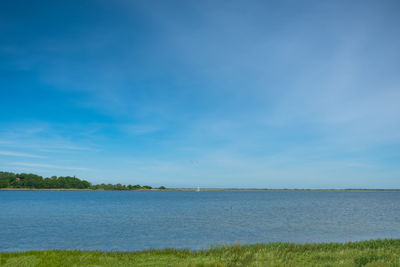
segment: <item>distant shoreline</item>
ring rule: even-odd
[[[201,188],[200,191],[341,191],[345,192],[348,191],[355,192],[353,191],[380,192],[400,192],[400,189],[275,189],[241,188]],[[42,188],[0,188],[0,191],[197,191],[197,188],[178,188],[156,189],[148,189],[126,190],[115,190],[93,189],[84,189],[62,188],[50,188],[46,189]]]
[[[400,192],[400,189],[278,189],[256,188],[205,188],[201,188],[200,191],[377,191]],[[192,188],[169,188],[165,190],[163,191],[195,191],[198,189]]]
[[[76,177],[66,176],[61,176],[43,177],[35,174],[4,172],[0,171],[0,191],[82,191],[344,191],[383,192],[400,192],[400,188],[392,188],[388,189],[378,188],[336,188],[338,189],[330,188],[256,188],[249,187],[245,188],[227,188],[219,188],[205,187],[187,188],[183,187],[179,188],[167,188],[164,186],[154,187],[147,185],[142,186],[138,184],[134,185],[112,184],[92,184],[85,180],[80,179]]]

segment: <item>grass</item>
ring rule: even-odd
[[[0,253],[0,267],[16,266],[20,267],[65,266],[181,266],[308,266],[362,266],[371,267],[400,266],[400,239],[386,239],[384,240],[376,240],[344,243],[306,244],[302,245],[291,243],[279,243],[225,246],[196,251],[171,249],[151,250],[136,252],[111,252],[63,251],[35,251],[4,253]]]

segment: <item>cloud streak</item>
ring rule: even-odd
[[[92,169],[82,167],[70,166],[65,166],[49,164],[34,163],[22,162],[11,162],[10,164],[17,166],[40,168],[51,169],[73,170],[84,171],[89,171]]]
[[[21,152],[9,151],[0,150],[0,155],[2,155],[14,157],[21,157],[38,158],[44,158],[46,157],[38,155],[26,153]]]

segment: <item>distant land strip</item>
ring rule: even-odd
[[[112,190],[121,191],[125,190],[158,191],[162,190],[167,191],[371,191],[400,192],[400,189],[364,189],[360,188],[338,189],[325,189],[287,188],[276,189],[268,188],[189,188],[167,188],[164,186],[154,188],[147,185],[142,186],[137,184],[138,185],[106,184],[100,184],[94,185],[87,181],[75,177],[67,176],[59,176],[61,177],[54,176],[47,178],[34,174],[28,173],[22,173],[18,174],[10,172],[0,172],[0,190],[22,190],[26,191],[30,190],[35,191],[41,190],[62,191],[70,191],[75,190],[79,191],[100,190]]]
[[[47,178],[34,174],[28,173],[22,173],[18,174],[10,172],[0,172],[0,190],[152,190],[153,187],[146,185],[142,186],[137,184],[135,185],[109,184],[100,184],[94,185],[89,182],[85,180],[80,179],[76,177],[66,176],[59,176],[61,177],[54,176]],[[162,190],[167,189],[163,186],[161,186],[155,189]]]
[[[199,189],[195,188],[166,188],[166,190],[171,191],[373,191],[398,192],[400,192],[400,189],[322,189],[292,188],[294,189],[286,188],[273,188],[275,189],[269,188],[203,188]]]
[[[144,188],[136,189],[114,189],[92,188],[87,188],[83,189],[79,188],[0,188],[0,191],[106,191],[121,191],[128,190],[126,191],[132,190],[141,191],[210,191],[208,192],[215,191],[213,192],[220,191],[315,191],[313,192],[322,191],[352,192],[400,192],[400,189],[278,189],[256,188],[203,188],[199,190],[196,188],[167,188],[159,189],[161,188],[142,189]]]

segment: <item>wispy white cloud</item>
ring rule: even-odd
[[[56,169],[71,170],[90,171],[91,169],[89,168],[73,166],[65,166],[49,164],[34,163],[22,162],[11,162],[10,164],[17,166],[32,167],[42,168],[51,169]]]
[[[21,157],[38,158],[44,158],[44,156],[37,155],[33,154],[26,153],[13,151],[8,151],[0,150],[0,155],[10,156],[15,157]]]
[[[37,151],[50,152],[75,152],[95,150],[91,145],[90,141],[94,134],[91,131],[97,131],[98,125],[77,125],[43,122],[27,122],[25,123],[2,123],[0,133],[0,145],[11,148],[20,148],[29,149]],[[83,145],[82,142],[78,142],[72,138],[68,138],[71,134],[68,132],[72,129],[74,129],[74,133],[81,139],[86,141]],[[66,131],[70,134],[66,135]]]

